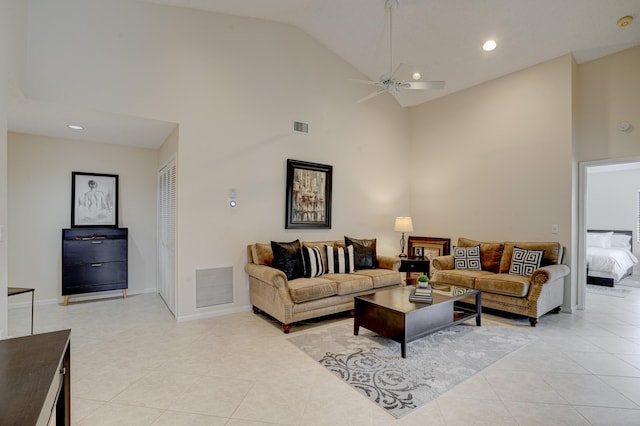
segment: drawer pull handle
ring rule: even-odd
[[[97,241],[93,240],[92,242],[91,240],[91,244],[102,244],[102,241]]]
[[[93,267],[100,267],[103,265],[100,263],[95,263],[90,265]]]

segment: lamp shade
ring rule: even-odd
[[[410,217],[397,217],[395,220],[394,231],[399,232],[411,232],[413,231],[413,227],[412,218]]]

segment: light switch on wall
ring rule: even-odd
[[[552,234],[558,234],[559,232],[559,228],[557,224],[552,224],[551,226],[551,230]]]

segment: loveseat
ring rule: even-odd
[[[431,261],[432,271],[431,282],[435,289],[439,286],[471,288],[482,290],[482,306],[528,317],[531,326],[535,326],[541,316],[550,311],[558,313],[563,303],[564,289],[564,278],[570,271],[568,267],[562,264],[563,248],[558,242],[487,242],[477,241],[460,237],[452,255],[436,257]]]
[[[292,323],[336,313],[353,310],[355,296],[403,285],[402,275],[398,270],[401,262],[395,257],[378,255],[376,251],[375,240],[358,240],[345,237],[345,241],[341,240],[306,242],[295,241],[290,243],[254,243],[247,247],[248,262],[244,268],[249,277],[250,301],[256,314],[264,312],[281,322],[284,333],[289,333]],[[295,263],[299,268],[297,273]]]

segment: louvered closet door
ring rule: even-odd
[[[158,176],[158,249],[158,290],[160,295],[172,313],[175,315],[175,266],[176,262],[175,257],[175,253],[176,207],[176,162],[174,157],[167,165],[160,169]]]

